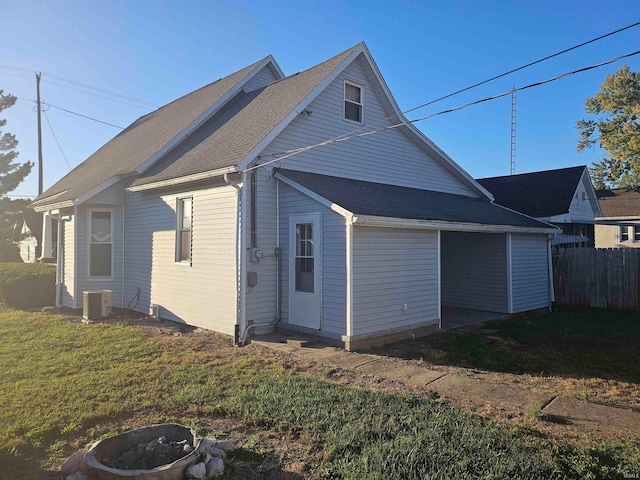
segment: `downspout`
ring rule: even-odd
[[[60,213],[58,210],[57,220],[58,222],[56,245],[56,290],[55,307],[58,308],[62,307],[61,294],[62,291],[61,286],[62,282],[61,278],[62,274],[61,269],[62,257],[61,253],[62,249],[62,234],[63,224]]]
[[[122,244],[121,248],[122,262],[122,271],[121,278],[122,276],[121,295],[121,307],[124,311],[125,287],[125,282],[126,278],[125,273],[125,254],[126,250],[125,245],[125,203],[126,193],[123,193],[122,218]]]

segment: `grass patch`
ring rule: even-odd
[[[82,324],[57,316],[0,310],[0,447],[0,458],[3,464],[13,457],[22,465],[21,456],[38,448],[40,462],[46,466],[50,455],[61,450],[63,440],[82,434],[89,436],[93,426],[107,418],[129,418],[138,413],[152,414],[157,418],[203,418],[219,415],[230,416],[292,438],[302,436],[316,451],[319,464],[309,465],[311,477],[385,479],[458,478],[615,478],[625,472],[640,471],[640,460],[630,453],[637,445],[607,445],[586,451],[564,446],[525,441],[519,433],[499,423],[482,420],[443,403],[419,396],[390,394],[350,388],[292,374],[278,363],[253,355],[251,349],[233,349],[229,345],[191,344],[148,338],[141,329],[124,325]],[[247,438],[247,446],[258,446],[257,439]],[[261,460],[268,458],[267,452],[258,451]]]

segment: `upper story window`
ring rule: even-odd
[[[177,201],[177,223],[176,230],[177,234],[176,243],[176,262],[191,262],[191,243],[192,221],[192,200],[191,196],[186,198],[179,198]]]
[[[99,211],[91,210],[90,215],[89,261],[89,277],[112,277],[113,238],[113,220],[111,211]]]
[[[349,81],[345,81],[344,86],[344,118],[347,120],[362,124],[363,122],[363,99],[364,87]]]

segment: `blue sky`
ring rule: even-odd
[[[37,160],[34,71],[43,71],[42,99],[50,104],[123,127],[155,107],[124,100],[55,78],[60,77],[160,106],[272,53],[286,74],[302,71],[364,40],[403,111],[482,80],[640,20],[640,3],[636,0],[600,1],[396,1],[392,2],[356,1],[155,1],[2,0],[0,9],[4,18],[0,52],[0,89],[19,97],[17,104],[0,115],[8,121],[3,130],[17,134],[21,161]],[[640,71],[640,55],[623,61],[517,94],[517,173],[591,163],[603,155],[597,150],[577,154],[575,121],[584,116],[584,100],[595,93],[606,76],[627,63],[633,71]],[[509,174],[511,99],[507,97],[418,123],[418,127],[475,178]],[[407,115],[412,118],[433,113],[603,61],[640,49],[640,26]],[[44,185],[46,189],[118,133],[118,129],[50,108],[43,119]],[[29,196],[38,193],[36,168],[13,194]],[[48,119],[65,155],[66,162],[51,132]]]

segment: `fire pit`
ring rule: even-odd
[[[188,467],[201,461],[198,449],[200,440],[192,429],[176,424],[160,424],[134,430],[99,441],[87,452],[85,459],[88,480],[112,480],[116,479],[157,480],[182,480]]]

